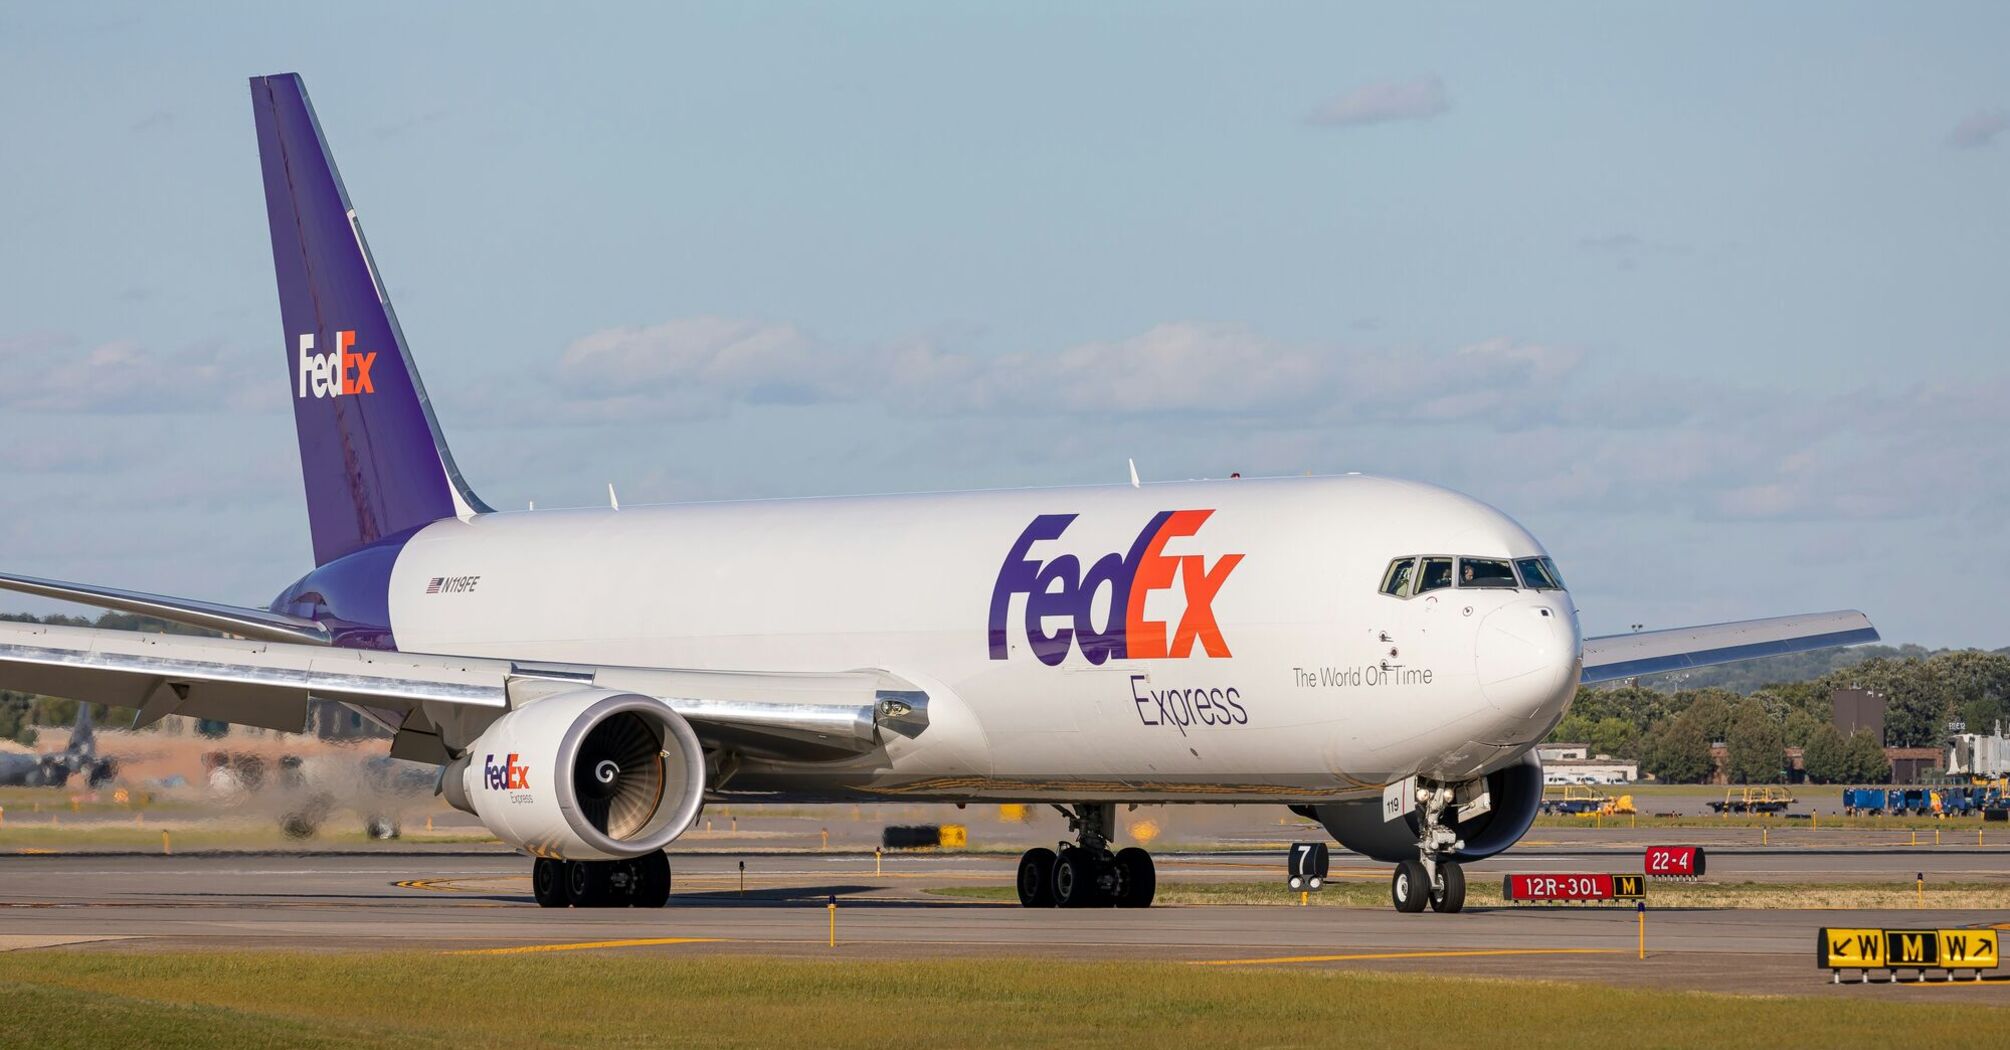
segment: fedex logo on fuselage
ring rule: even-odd
[[[1038,515],[1013,544],[997,577],[989,609],[989,653],[994,661],[1009,658],[1008,620],[1014,595],[1024,595],[1024,629],[1030,648],[1043,664],[1059,666],[1076,645],[1091,664],[1100,665],[1109,659],[1162,659],[1191,657],[1196,642],[1210,659],[1231,656],[1214,616],[1212,602],[1243,554],[1223,554],[1209,563],[1204,554],[1165,555],[1168,540],[1195,535],[1214,511],[1210,509],[1160,512],[1151,519],[1125,554],[1113,552],[1096,559],[1084,572],[1078,556],[1064,553],[1045,561],[1030,555],[1035,544],[1059,539],[1076,518],[1075,514]],[[1186,600],[1184,613],[1173,623],[1146,617],[1146,601],[1153,592],[1180,589]],[[1096,596],[1106,590],[1110,596],[1104,623],[1094,623]],[[1059,620],[1067,624],[1047,633],[1048,623]]]
[[[371,372],[377,352],[358,353],[351,350],[355,341],[355,332],[351,330],[338,331],[335,349],[326,353],[315,353],[316,339],[312,333],[298,335],[297,398],[323,398],[375,393]]]
[[[489,790],[528,790],[528,764],[519,761],[520,755],[510,752],[502,764],[497,764],[494,760],[496,756],[489,754],[485,756],[483,772],[485,784]]]

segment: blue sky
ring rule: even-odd
[[[2010,645],[2010,608],[1989,584],[2010,560],[2006,513],[2010,210],[2010,7],[1821,4],[1629,6],[991,5],[596,7],[559,18],[541,8],[354,4],[286,12],[269,3],[167,13],[151,5],[0,11],[0,338],[5,568],[261,605],[309,564],[245,78],[260,72],[303,72],[459,460],[491,504],[592,504],[615,481],[625,502],[1115,481],[1131,456],[1147,478],[1362,470],[1438,481],[1498,504],[1541,536],[1564,568],[1592,632],[1849,606],[1867,610],[1893,640]]]

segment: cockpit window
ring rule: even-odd
[[[1418,594],[1453,586],[1453,560],[1449,558],[1423,558],[1417,590]]]
[[[1528,558],[1516,560],[1515,564],[1526,587],[1535,590],[1562,589],[1561,582],[1557,579],[1548,558]]]
[[[1387,570],[1381,589],[1382,594],[1405,598],[1409,595],[1416,562],[1415,558],[1401,558],[1392,561]]]
[[[1458,585],[1464,588],[1516,588],[1518,584],[1514,571],[1509,562],[1501,560],[1470,558],[1461,558]]]

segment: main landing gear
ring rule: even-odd
[[[1154,901],[1156,883],[1155,866],[1149,852],[1134,846],[1111,852],[1108,841],[1115,827],[1115,804],[1081,804],[1070,807],[1055,806],[1069,820],[1070,830],[1077,835],[1076,843],[1060,843],[1057,849],[1036,848],[1026,851],[1020,859],[1017,875],[1018,896],[1023,907],[1148,907]]]
[[[1453,786],[1420,781],[1417,793],[1418,810],[1423,827],[1419,840],[1419,858],[1401,861],[1392,875],[1391,898],[1397,911],[1407,913],[1422,912],[1427,905],[1433,910],[1444,913],[1457,913],[1464,907],[1466,885],[1462,867],[1453,857],[1465,845],[1442,819],[1456,794]]]
[[[667,904],[672,882],[671,868],[666,854],[658,851],[636,858],[614,861],[574,861],[540,858],[534,861],[532,880],[534,896],[539,906],[553,908],[572,906],[581,908],[630,907],[658,908]]]

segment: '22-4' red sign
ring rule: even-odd
[[[1704,851],[1701,847],[1689,846],[1653,846],[1647,848],[1644,855],[1644,873],[1651,877],[1694,878],[1704,875]]]

